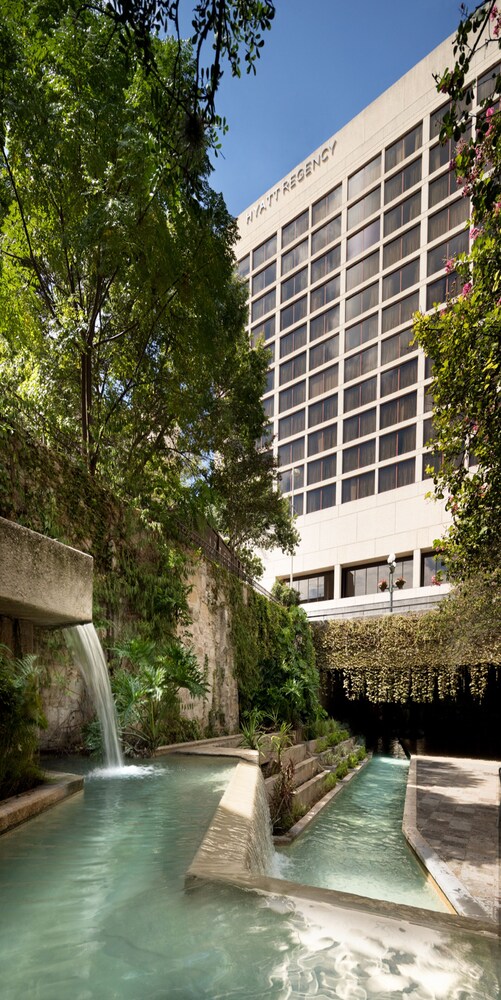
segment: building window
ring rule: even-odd
[[[408,329],[383,340],[381,344],[381,364],[385,365],[406,355],[417,350],[417,345],[412,345],[413,333],[412,329]]]
[[[419,157],[406,167],[394,175],[385,182],[385,205],[393,200],[421,181],[421,157]]]
[[[443,560],[439,554],[431,552],[431,553],[422,554],[421,561],[421,586],[427,586],[438,585],[447,581],[447,569]]]
[[[346,320],[348,321],[377,305],[379,300],[379,283],[375,282],[354,295],[347,299],[345,304]]]
[[[252,282],[252,295],[255,295],[264,290],[266,287],[275,282],[276,278],[276,261],[274,261],[253,277]]]
[[[333,596],[334,573],[332,571],[321,574],[300,578],[294,578],[293,585],[295,590],[299,593],[300,603],[305,603],[323,600],[332,600]]]
[[[430,242],[439,237],[444,235],[454,228],[466,222],[470,213],[470,206],[469,199],[464,198],[460,198],[435,214],[428,219],[428,241]],[[468,249],[468,233],[460,233],[459,236],[463,237],[466,249]]]
[[[275,317],[274,315],[258,325],[252,328],[251,335],[253,346],[255,346],[260,338],[267,341],[275,335]]]
[[[309,356],[309,369],[312,370],[332,360],[338,356],[339,350],[339,336],[335,335],[322,342],[316,346],[310,349]]]
[[[335,394],[309,406],[308,415],[309,428],[337,417],[338,411],[338,402],[337,395]]]
[[[303,409],[279,420],[279,440],[304,431],[305,427],[305,411]]]
[[[340,277],[337,275],[328,281],[314,290],[310,294],[310,305],[311,311],[315,311],[330,303],[335,299],[339,297],[340,291]]]
[[[306,267],[296,273],[281,284],[281,302],[283,303],[303,291],[308,285],[308,268]]]
[[[403,422],[416,416],[417,408],[417,392],[413,392],[397,398],[381,405],[380,410],[380,429],[384,429],[393,425]]]
[[[384,215],[384,237],[388,236],[403,226],[407,224],[419,216],[421,209],[421,191],[418,191],[388,211]]]
[[[391,369],[381,374],[381,396],[385,396],[413,385],[417,380],[417,359],[413,359],[397,367]]]
[[[419,309],[419,296],[418,292],[415,292],[384,308],[382,314],[382,333],[385,333],[394,328],[412,319],[413,314]]]
[[[336,453],[324,457],[308,463],[307,470],[307,482],[308,486],[336,477]]]
[[[304,445],[304,438],[299,438],[279,447],[278,450],[278,464],[281,467],[296,463],[304,459],[305,448]]]
[[[334,365],[329,368],[325,369],[319,373],[309,377],[309,398],[312,399],[338,386],[338,366]]]
[[[309,491],[306,493],[307,503],[306,513],[307,514],[335,506],[336,500],[336,488],[334,482]]]
[[[341,183],[326,195],[313,204],[312,211],[312,225],[314,226],[322,221],[334,212],[341,205],[342,197],[342,187]]]
[[[251,312],[251,316],[252,322],[262,318],[265,314],[275,308],[276,300],[276,290],[273,289],[252,303]]]
[[[241,278],[245,278],[249,274],[250,268],[250,254],[247,254],[242,260],[238,262],[237,269],[238,274]]]
[[[389,581],[389,572],[387,560],[363,565],[343,568],[342,575],[342,598],[359,597],[379,593],[379,585],[381,580]],[[395,579],[403,579],[406,587],[412,587],[413,577],[413,561],[411,556],[406,558],[398,558],[396,562]]]
[[[443,463],[443,456],[442,452],[430,452],[423,453],[422,458],[422,478],[423,480],[431,478],[440,471]]]
[[[271,396],[263,400],[263,409],[265,414],[268,418],[272,418],[274,414],[274,398],[275,397]]]
[[[304,346],[307,340],[307,328],[305,324],[285,335],[280,338],[280,357],[282,358]]]
[[[380,493],[399,488],[411,484],[415,483],[415,459],[413,458],[384,467],[379,470],[379,483],[378,492]]]
[[[342,481],[342,503],[358,500],[373,495],[375,490],[375,472],[371,471]]]
[[[381,171],[381,154],[379,154],[351,176],[348,181],[348,199],[350,200],[355,197],[376,180],[380,177]]]
[[[337,426],[335,423],[308,434],[308,456],[310,457],[324,451],[329,451],[336,447],[337,441]]]
[[[379,440],[379,460],[384,461],[415,450],[416,446],[416,425],[411,425],[396,431],[381,436]]]
[[[391,170],[410,156],[420,148],[422,144],[422,125],[421,123],[408,132],[401,138],[386,148],[385,159],[385,167],[386,171]]]
[[[288,493],[292,492],[292,481],[294,477],[294,490],[304,488],[304,466],[302,465],[286,470],[282,470],[279,477],[280,483],[280,489],[282,493]]]
[[[375,463],[375,439],[373,439],[343,450],[343,473],[352,472],[371,464]]]
[[[457,192],[457,183],[455,174],[453,170],[448,171],[429,183],[429,192],[428,203],[430,208],[435,206],[445,199]]]
[[[350,229],[361,224],[370,216],[380,209],[380,188],[378,187],[348,209],[347,218],[347,227]]]
[[[458,254],[467,252],[468,248],[468,233],[462,232],[441,243],[428,252],[427,257],[427,272],[428,276],[444,269],[446,261],[450,259],[454,259]]]
[[[344,365],[344,381],[348,382],[365,374],[377,367],[378,361],[378,351],[377,344],[346,359]]]
[[[352,236],[347,239],[347,261],[364,252],[380,240],[380,220],[378,218]]]
[[[420,248],[420,225],[417,225],[385,245],[383,252],[383,269],[391,266]]]
[[[325,277],[340,265],[341,251],[340,243],[326,253],[311,263],[311,282],[313,283]]]
[[[260,266],[277,253],[277,238],[275,234],[258,247],[253,253],[253,267],[254,269]]]
[[[330,221],[325,225],[312,234],[312,256],[325,248],[328,244],[339,238],[341,234],[341,216],[339,215]]]
[[[375,276],[379,270],[379,251],[377,251],[364,258],[359,262],[347,269],[346,276],[346,287],[347,291]]]
[[[307,296],[305,296],[281,310],[280,317],[280,329],[282,330],[296,323],[298,323],[306,317],[307,313]]]
[[[306,381],[304,380],[283,391],[279,392],[279,413],[281,413],[305,402],[306,396]]]
[[[288,382],[305,374],[306,370],[306,352],[304,352],[281,364],[280,367],[280,385],[283,385]]]
[[[375,376],[349,388],[344,390],[344,411],[347,412],[367,404],[375,401],[377,393],[377,379]]]
[[[343,444],[358,439],[376,431],[376,408],[372,408],[355,415],[349,418],[345,418],[343,422]]]
[[[339,324],[339,305],[336,305],[310,321],[310,342],[313,341],[338,328]]]
[[[455,296],[459,293],[461,286],[461,281],[455,271],[451,271],[450,273],[439,278],[427,285],[426,294],[426,308],[430,309],[434,306],[447,301]]]
[[[406,290],[419,281],[419,258],[416,259],[402,266],[383,278],[383,301]]]
[[[360,346],[378,336],[378,314],[376,313],[359,322],[345,331],[345,350],[348,351]]]
[[[274,388],[274,379],[275,373],[274,369],[268,369],[266,378],[266,382],[265,393],[271,392]]]
[[[308,209],[284,227],[282,229],[282,248],[283,248],[301,237],[308,230],[309,224],[309,211]]]
[[[308,241],[307,239],[302,242],[286,253],[282,255],[281,262],[281,272],[283,276],[288,273],[305,262],[308,257]]]

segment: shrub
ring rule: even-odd
[[[294,793],[294,776],[295,770],[293,761],[289,760],[284,764],[282,763],[280,771],[274,785],[269,806],[274,835],[275,834],[285,833],[295,822],[293,791]]]
[[[366,747],[362,745],[357,748],[356,752],[357,760],[360,762],[366,758],[367,754]]]
[[[325,776],[324,781],[324,795],[331,790],[336,786],[338,778],[337,777],[337,772],[331,772]]]
[[[340,780],[344,778],[348,773],[349,769],[348,764],[345,759],[337,765],[335,773],[336,777]]]
[[[42,711],[39,690],[39,670],[32,654],[15,660],[6,646],[0,644],[0,798],[5,798],[30,789],[43,781],[43,775],[38,763],[38,727],[45,728],[47,723]]]

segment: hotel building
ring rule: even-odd
[[[293,560],[279,551],[262,554],[265,565],[264,585],[270,588],[275,579],[292,580],[310,617],[352,616],[388,612],[390,597],[381,580],[388,582],[388,555],[396,555],[394,610],[428,609],[448,590],[434,544],[449,524],[444,505],[426,496],[434,486],[427,469],[434,460],[427,445],[431,437],[430,363],[412,341],[412,316],[418,310],[425,311],[454,293],[455,274],[445,274],[444,261],[469,248],[469,205],[450,167],[454,144],[439,142],[440,123],[448,107],[436,92],[433,74],[453,63],[451,37],[289,173],[239,216],[238,271],[249,287],[249,332],[253,343],[263,338],[271,354],[264,406],[270,420],[281,473],[281,488],[293,504],[301,540]],[[478,51],[472,71],[477,104],[490,94],[498,67],[489,46]]]

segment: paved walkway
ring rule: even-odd
[[[417,757],[416,762],[416,827],[429,845],[501,929],[500,866],[500,784],[499,772],[500,762],[436,757]]]

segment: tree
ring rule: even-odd
[[[245,332],[245,292],[235,276],[235,225],[222,200],[209,187],[208,149],[217,140],[209,127],[196,138],[188,127],[185,106],[191,99],[196,68],[188,48],[171,39],[149,38],[148,45],[154,59],[155,74],[128,36],[120,37],[103,4],[90,5],[77,0],[29,3],[25,0],[0,0],[0,235],[2,251],[0,278],[0,359],[4,383],[44,412],[50,441],[51,428],[66,431],[75,451],[80,450],[91,473],[101,473],[118,493],[149,509],[171,507],[188,491],[192,500],[208,505],[207,495],[197,494],[196,485],[210,483],[207,471],[216,452],[222,469],[234,460],[236,441],[246,455],[265,429],[266,420],[260,400],[264,353],[251,354]],[[284,513],[271,494],[275,473],[269,465],[261,482],[273,506],[270,521]],[[177,100],[173,100],[168,85],[175,77]],[[231,531],[229,514],[223,526]]]
[[[451,167],[472,203],[471,251],[445,263],[452,293],[445,306],[437,307],[427,316],[417,316],[414,335],[432,361],[433,426],[436,461],[434,474],[435,496],[444,499],[452,517],[452,527],[441,542],[452,578],[460,579],[478,571],[495,567],[499,563],[501,516],[501,412],[499,395],[501,384],[501,158],[499,149],[501,76],[493,74],[491,92],[482,103],[480,114],[475,117],[469,109],[472,101],[471,87],[465,83],[473,54],[489,25],[493,30],[492,44],[499,45],[501,20],[493,3],[465,19],[459,29],[454,50],[458,60],[453,70],[447,70],[437,81],[438,90],[449,93],[453,103],[444,118],[442,137],[458,140],[463,131],[472,124],[476,127],[472,139],[459,141]]]

